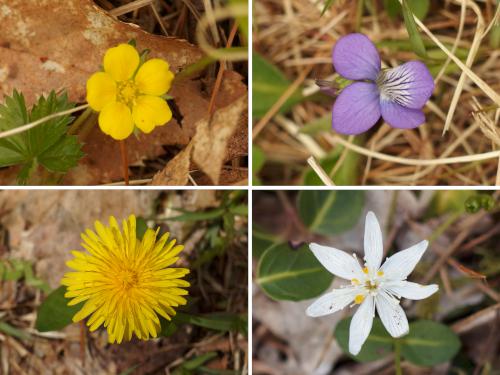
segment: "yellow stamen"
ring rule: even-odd
[[[384,272],[380,270],[380,271],[377,272],[378,277],[379,276],[383,276],[384,274]]]
[[[354,278],[351,280],[351,283],[354,285],[360,285],[360,281],[358,279]]]
[[[365,298],[365,296],[363,295],[356,295],[354,300],[355,304],[361,304]]]
[[[368,274],[368,268],[366,267],[364,267],[362,271],[366,274]]]

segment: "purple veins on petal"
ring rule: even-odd
[[[418,61],[410,61],[400,66],[382,71],[378,74],[376,81],[382,101],[390,101],[408,108],[419,109],[423,107],[432,94],[434,87],[434,81],[426,65]]]
[[[372,83],[360,82],[355,82],[343,89],[334,104],[332,112],[332,125],[333,129],[342,134],[352,135],[359,134],[366,131],[374,125],[381,116],[380,108],[379,95],[376,85]]]
[[[425,116],[423,112],[419,109],[407,108],[403,106],[393,102],[385,100],[380,101],[381,114],[383,118],[387,123],[393,127],[397,128],[406,129],[411,129],[417,127],[425,122]]]
[[[365,34],[353,33],[340,38],[335,45],[332,52],[332,59],[335,70],[342,76],[351,80],[370,80],[375,81],[380,70],[381,64],[380,56],[375,46]]]

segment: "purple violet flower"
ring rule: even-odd
[[[381,116],[391,127],[407,129],[415,128],[425,122],[425,116],[421,109],[430,97],[434,89],[434,81],[426,65],[419,61],[411,61],[397,67],[382,70],[380,56],[374,44],[364,34],[352,33],[339,39],[333,49],[332,56],[334,68],[342,77],[356,81],[343,89],[334,103],[332,113],[332,126],[337,132],[350,135],[363,133],[372,127]]]

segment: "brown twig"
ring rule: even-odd
[[[211,122],[213,114],[215,110],[215,102],[216,98],[221,86],[222,82],[223,74],[225,70],[225,63],[224,59],[219,61],[220,64],[218,72],[211,97],[209,102],[208,111],[209,123]],[[230,32],[229,37],[226,44],[226,48],[230,48],[234,40],[236,33],[238,29],[238,23],[239,22],[235,21]]]

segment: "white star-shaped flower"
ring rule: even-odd
[[[349,352],[355,355],[359,353],[371,330],[376,308],[383,324],[392,337],[401,337],[409,332],[408,321],[404,312],[400,305],[400,298],[419,300],[429,297],[438,290],[438,286],[434,284],[426,286],[406,281],[407,276],[411,273],[427,248],[428,244],[425,240],[407,249],[388,257],[382,266],[383,244],[381,229],[374,213],[368,211],[365,224],[364,249],[365,254],[362,268],[355,254],[351,255],[337,249],[312,243],[310,248],[316,257],[329,272],[341,278],[350,280],[350,284],[343,286],[339,289],[335,289],[319,298],[307,308],[306,315],[313,317],[318,317],[333,313],[349,306],[360,305],[351,321],[349,333]]]

